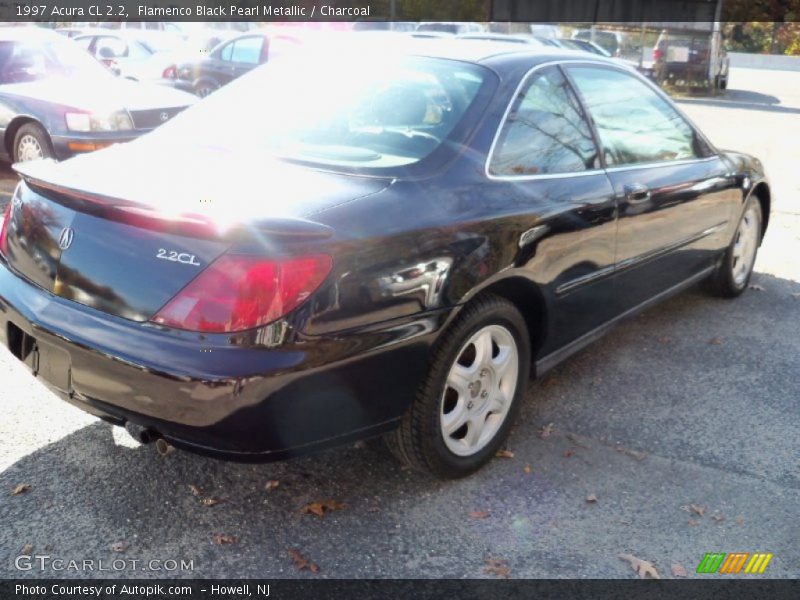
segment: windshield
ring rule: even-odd
[[[225,151],[265,152],[285,158],[324,165],[358,168],[384,168],[410,165],[426,157],[440,146],[460,121],[483,85],[487,71],[480,66],[454,61],[419,57],[394,59],[385,56],[379,60],[357,59],[338,54],[331,58],[285,58],[259,68],[213,94],[148,136],[153,142],[166,136],[182,143],[210,146]]]
[[[70,39],[48,41],[0,41],[0,84],[20,83],[40,80],[52,77],[68,78],[103,77],[113,77],[108,70]]]

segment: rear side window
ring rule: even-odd
[[[492,155],[489,168],[490,174],[501,176],[523,176],[577,172],[597,168],[597,152],[589,126],[583,115],[576,97],[559,69],[554,66],[535,73],[518,96],[503,124]]]
[[[612,166],[690,159],[708,155],[709,151],[707,146],[675,109],[646,84],[632,75],[617,70],[599,67],[570,67],[569,71],[594,121],[604,152],[607,165]]]

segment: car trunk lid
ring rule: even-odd
[[[270,256],[286,238],[310,240],[332,236],[332,231],[322,223],[303,218],[308,214],[382,189],[387,183],[318,173],[285,164],[281,169],[263,165],[261,171],[250,171],[249,182],[218,184],[203,171],[210,166],[194,163],[194,178],[178,165],[170,175],[178,173],[182,186],[168,179],[168,169],[122,161],[109,149],[110,160],[25,163],[16,167],[27,182],[19,190],[9,233],[9,265],[21,275],[54,294],[110,314],[137,321],[147,321],[208,266],[232,247]],[[243,171],[232,168],[233,182]],[[134,200],[147,197],[147,203]],[[279,191],[284,199],[275,198]]]

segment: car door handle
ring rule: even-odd
[[[629,203],[634,204],[642,203],[648,201],[651,197],[651,193],[648,187],[642,184],[635,183],[633,184],[626,184],[623,189],[625,197]]]

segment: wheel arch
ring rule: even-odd
[[[763,219],[761,236],[762,240],[766,232],[770,217],[771,203],[771,191],[767,182],[762,180],[755,185],[751,191],[751,195],[755,196],[761,205]]]
[[[471,294],[465,305],[469,303],[477,297],[486,294],[492,294],[503,298],[510,302],[519,310],[525,321],[527,326],[531,349],[531,359],[535,361],[547,338],[548,330],[548,313],[547,304],[541,289],[538,284],[523,276],[517,275],[511,275],[505,278],[493,282],[483,287]]]
[[[24,125],[30,123],[35,123],[43,128],[47,133],[47,129],[43,123],[34,117],[27,115],[19,115],[14,117],[6,128],[3,143],[3,147],[10,159],[13,161],[13,144],[18,130]]]

